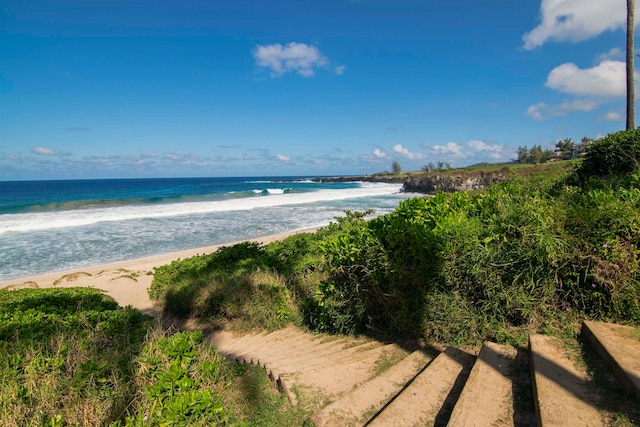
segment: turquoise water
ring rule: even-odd
[[[234,178],[146,179],[0,182],[0,280],[4,280],[113,262],[254,238],[259,227],[263,236],[323,226],[347,210],[374,209],[379,215],[392,211],[400,201],[410,196],[400,192],[401,184],[365,183],[319,183],[308,181],[280,181],[286,178]]]

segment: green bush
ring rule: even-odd
[[[223,249],[214,254],[177,262],[157,270],[151,293],[169,311],[177,315],[234,320],[275,328],[302,319],[312,329],[345,333],[373,333],[394,336],[424,337],[451,343],[478,343],[487,339],[503,342],[521,342],[527,331],[546,329],[551,325],[566,325],[580,317],[640,324],[640,177],[636,164],[639,130],[614,134],[589,146],[586,159],[569,174],[582,177],[579,187],[565,177],[536,175],[514,179],[483,190],[407,199],[392,213],[366,221],[367,212],[350,212],[316,233],[299,235],[265,246],[247,244]],[[565,167],[552,169],[557,175]]]
[[[410,199],[401,203],[395,212],[368,222],[355,223],[341,235],[324,242],[328,278],[319,286],[313,310],[314,327],[343,332],[381,331],[389,334],[419,336],[456,343],[489,339],[500,341],[521,341],[523,331],[566,319],[577,313],[594,318],[640,323],[638,268],[638,249],[640,234],[640,191],[636,189],[612,188],[581,190],[575,187],[555,188],[553,180],[515,181],[473,193],[438,194],[434,197]]]
[[[635,129],[612,133],[601,139],[594,141],[586,147],[584,159],[577,169],[578,177],[583,181],[587,180],[592,177],[601,178],[616,177],[630,174],[638,170],[640,165],[640,129]]]
[[[194,317],[207,321],[234,321],[236,327],[243,329],[263,328],[270,329],[280,328],[291,322],[301,323],[301,308],[304,300],[314,293],[315,286],[309,285],[307,278],[315,275],[320,263],[320,252],[317,241],[311,233],[302,233],[265,246],[250,241],[229,247],[223,247],[211,254],[175,261],[168,265],[157,268],[149,292],[151,298],[159,303],[165,311],[179,317]]]
[[[129,307],[123,308],[97,290],[86,288],[68,288],[64,289],[28,289],[12,291],[0,290],[0,355],[0,418],[0,425],[102,425],[122,418],[135,392],[131,385],[135,370],[135,359],[143,346],[150,318]]]

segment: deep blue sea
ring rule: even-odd
[[[46,273],[60,271],[238,241],[257,237],[258,227],[264,236],[326,225],[346,210],[359,211],[374,209],[377,215],[388,213],[410,195],[401,193],[401,184],[365,183],[319,183],[308,180],[296,181],[292,177],[250,178],[227,178],[134,179],[0,182],[0,281]]]

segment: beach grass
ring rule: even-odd
[[[87,288],[0,290],[0,351],[7,356],[0,359],[0,426],[53,426],[76,425],[138,426],[171,425],[179,426],[238,425],[301,425],[306,414],[293,407],[274,390],[263,370],[236,366],[226,361],[204,342],[202,333],[164,330],[149,317],[130,307],[123,308],[97,290]]]

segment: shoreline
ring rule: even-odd
[[[9,290],[32,288],[46,288],[87,287],[99,289],[114,299],[121,306],[131,306],[146,314],[159,315],[157,309],[149,298],[147,291],[153,279],[153,273],[155,268],[168,264],[175,260],[213,253],[220,248],[246,242],[256,242],[264,245],[297,234],[314,232],[319,228],[309,228],[248,239],[158,255],[127,260],[57,272],[47,273],[2,281],[0,281],[0,289]]]

